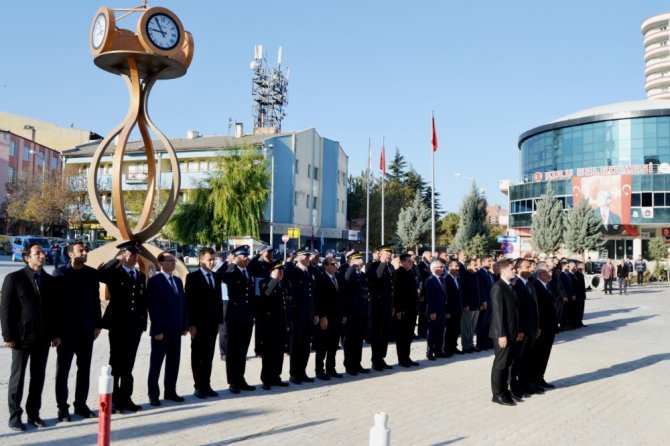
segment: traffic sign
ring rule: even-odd
[[[299,239],[300,237],[300,228],[294,228],[288,228],[287,234],[289,238]]]
[[[289,241],[290,237],[288,235],[284,234],[281,238],[283,243],[287,243]]]
[[[514,251],[514,247],[513,243],[507,242],[505,242],[501,244],[501,252],[506,255],[508,254],[512,254]]]
[[[508,242],[510,243],[514,243],[518,242],[518,237],[516,236],[505,236],[501,235],[497,237],[497,241],[500,243],[504,243]]]

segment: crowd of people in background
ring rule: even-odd
[[[10,429],[25,430],[21,405],[25,376],[30,361],[30,382],[26,406],[27,422],[41,428],[47,424],[39,417],[49,346],[57,348],[56,395],[59,421],[71,421],[67,381],[74,356],[77,366],[74,413],[84,418],[97,416],[87,405],[93,344],[103,328],[108,331],[113,383],[112,408],[114,413],[135,412],[143,408],[133,401],[134,365],[142,334],[149,328],[151,351],[147,384],[149,405],[161,406],[160,372],[164,369],[163,400],[184,402],[177,390],[182,336],[190,336],[190,360],[195,398],[204,399],[219,395],[211,386],[212,365],[217,351],[225,364],[229,391],[234,394],[257,390],[247,382],[246,363],[254,331],[254,352],[262,357],[261,384],[263,390],[334,379],[371,373],[361,360],[366,341],[371,349],[371,368],[379,372],[393,368],[388,353],[389,343],[395,341],[398,367],[409,369],[421,365],[410,356],[412,341],[426,338],[426,359],[430,361],[494,349],[491,379],[493,402],[511,406],[534,394],[541,394],[554,386],[544,379],[556,332],[582,328],[586,290],[583,263],[554,257],[510,259],[426,251],[419,257],[410,251],[396,255],[392,243],[378,247],[367,264],[359,251],[321,253],[304,248],[276,261],[271,246],[253,256],[245,244],[223,256],[206,247],[199,250],[199,266],[183,280],[175,275],[176,259],[169,251],[157,256],[157,273],[148,279],[137,267],[142,246],[132,241],[119,245],[119,254],[99,269],[88,267],[86,245],[79,241],[66,246],[69,262],[56,268],[52,277],[43,270],[46,255],[39,244],[31,244],[22,255],[27,267],[8,275],[3,283],[0,316],[5,346],[12,349],[12,363],[8,391]],[[609,260],[603,267],[606,293],[611,293],[614,277],[625,294],[630,270],[645,271],[642,259],[633,266],[623,261],[615,268]],[[106,284],[109,300],[103,313],[99,298],[99,284]],[[288,383],[282,377],[284,354],[289,353]],[[315,354],[313,375],[306,370],[312,350]],[[336,353],[342,348],[345,358],[339,370]]]

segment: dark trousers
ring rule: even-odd
[[[518,360],[519,364],[517,370],[517,378],[519,383],[524,386],[534,382],[534,376],[536,375],[533,370],[534,365],[533,361],[536,342],[535,335],[531,336],[526,336],[523,341],[524,347]]]
[[[613,284],[614,278],[610,278],[608,279],[604,279],[605,283],[605,287],[604,290],[605,294],[610,293],[608,294],[612,294]]]
[[[196,336],[191,339],[191,365],[194,381],[194,388],[198,390],[207,390],[211,387],[210,383],[212,366],[218,330],[218,324],[211,324],[211,326],[196,326]]]
[[[644,277],[644,272],[638,272],[637,275],[637,284],[642,286]]]
[[[510,370],[513,360],[513,350],[515,345],[515,341],[508,338],[508,342],[505,348],[501,348],[497,338],[493,339],[494,349],[494,358],[491,375],[491,384],[492,392],[494,396],[505,394],[509,393],[509,384]]]
[[[314,325],[309,321],[294,321],[292,327],[290,345],[290,376],[300,378],[306,376],[306,369],[310,353],[310,345],[312,330]]]
[[[75,354],[77,357],[76,363],[77,367],[76,384],[74,404],[75,410],[86,407],[90,383],[90,373],[93,344],[93,339],[92,334],[89,334],[89,339],[84,339],[72,340],[64,338],[57,349],[57,363],[55,385],[56,401],[59,410],[68,410],[68,377],[72,362]]]
[[[286,330],[283,324],[269,324],[265,322],[262,329],[263,337],[262,343],[264,347],[264,351],[262,357],[261,381],[269,385],[281,381],[281,375],[283,364],[285,340],[284,339]]]
[[[480,310],[479,315],[477,322],[476,332],[477,338],[477,348],[491,348],[493,345],[491,338],[489,336],[490,327],[491,323],[491,312],[490,307],[485,311]]]
[[[150,364],[147,385],[149,398],[159,398],[160,392],[158,380],[164,359],[165,361],[164,386],[164,395],[176,395],[176,386],[180,362],[181,340],[180,332],[165,334],[162,340],[158,341],[152,335],[151,342]]]
[[[578,298],[575,305],[576,309],[576,321],[578,326],[579,326],[583,325],[583,320],[585,308],[585,299],[582,299]]]
[[[253,329],[253,324],[252,320],[244,321],[229,320],[227,323],[228,329],[228,353],[226,357],[226,366],[227,380],[229,385],[239,386],[246,383],[244,376],[246,368],[246,358],[250,343]]]
[[[353,371],[357,371],[361,366],[362,351],[368,320],[367,316],[350,316],[347,320],[345,327],[344,360],[344,365],[347,370]]]
[[[440,354],[443,349],[443,344],[445,329],[445,317],[438,314],[435,320],[428,320],[427,331],[427,355]]]
[[[410,354],[411,343],[413,339],[416,315],[412,314],[404,314],[400,320],[396,319],[395,322],[396,332],[395,336],[396,340],[396,348],[399,363],[407,362],[411,361]]]
[[[315,363],[315,373],[321,373],[325,371],[334,371],[336,363],[335,359],[338,348],[342,325],[339,321],[335,322],[330,317],[328,327],[325,331],[319,328],[315,341],[316,346]],[[324,367],[324,359],[325,361],[325,370]]]
[[[382,308],[373,308],[371,315],[371,330],[370,335],[372,358],[372,365],[383,363],[387,353],[390,334],[390,330],[392,319],[392,314],[391,309],[386,310]]]
[[[544,330],[536,340],[533,351],[532,362],[533,382],[537,383],[543,380],[554,341],[555,336],[554,331]]]
[[[114,328],[109,330],[110,357],[109,364],[112,368],[113,382],[113,402],[120,404],[125,404],[130,401],[133,391],[134,379],[132,374],[142,331],[126,331]]]
[[[226,313],[229,300],[223,300],[223,323],[219,332],[219,352],[221,357],[227,356],[227,332]]]
[[[570,296],[567,302],[563,302],[561,315],[560,324],[563,328],[572,326],[572,317],[574,302]]]
[[[423,338],[427,338],[427,333],[428,319],[425,315],[426,309],[426,304],[425,300],[418,302],[418,318],[417,333],[418,337]]]
[[[515,342],[511,352],[512,359],[511,357],[512,362],[510,366],[510,371],[509,384],[512,391],[519,391],[521,383],[521,372],[522,356],[524,355],[526,346],[526,340],[524,337],[524,340]]]
[[[458,338],[460,334],[461,324],[461,315],[451,315],[451,318],[445,319],[445,323],[444,342],[443,349],[445,353],[453,352],[457,350],[457,346]]]
[[[49,342],[35,346],[12,349],[12,359],[9,383],[8,388],[8,402],[10,418],[10,422],[15,421],[19,421],[23,412],[21,405],[23,394],[23,390],[28,360],[30,359],[30,381],[26,406],[26,411],[29,419],[39,418],[39,413],[41,406],[41,396],[45,379],[45,371],[49,350]]]

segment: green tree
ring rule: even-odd
[[[604,244],[601,227],[601,221],[596,216],[594,211],[588,204],[586,200],[583,200],[568,213],[565,225],[565,244],[568,249],[574,252],[579,252],[584,254],[585,260],[588,256],[586,251],[595,250],[599,250]]]
[[[488,235],[488,229],[485,223],[487,215],[486,211],[487,205],[486,197],[478,190],[474,180],[472,186],[470,193],[465,197],[461,206],[459,227],[451,246],[452,250],[464,250],[469,254],[475,254],[470,252],[475,235],[483,236],[485,240]]]
[[[668,258],[668,249],[664,237],[655,237],[650,240],[649,245],[649,254],[652,260],[663,260]]]
[[[201,187],[193,191],[194,196],[192,201],[180,204],[176,209],[168,225],[168,232],[177,240],[186,243],[201,245],[208,245],[214,243],[220,243],[224,235],[214,233],[212,222],[214,221],[213,212],[213,205],[209,201],[209,197],[212,190],[205,185],[201,185]]]
[[[563,212],[562,203],[556,199],[550,186],[547,191],[542,197],[537,200],[535,213],[532,220],[531,229],[532,234],[531,243],[535,250],[549,254],[553,254],[560,249],[564,237]]]
[[[413,202],[408,206],[402,208],[398,216],[397,229],[397,234],[405,247],[414,247],[418,253],[419,244],[425,242],[426,236],[431,229],[431,218],[430,211],[423,202],[420,190],[417,190]]]
[[[450,246],[453,242],[455,236],[458,230],[460,222],[460,217],[458,214],[450,212],[443,216],[439,221],[438,227],[439,229],[439,236],[437,236],[437,245],[444,246]]]

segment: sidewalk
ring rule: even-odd
[[[375,412],[388,412],[392,445],[499,444],[528,445],[576,444],[581,445],[627,445],[668,444],[670,435],[670,387],[666,379],[670,374],[670,288],[656,284],[630,288],[627,297],[589,291],[583,329],[558,334],[545,379],[558,386],[544,395],[535,395],[513,408],[491,403],[490,374],[493,354],[489,351],[431,362],[425,361],[425,342],[413,342],[412,358],[421,362],[421,367],[391,370],[352,377],[267,391],[261,389],[232,396],[227,390],[224,362],[215,357],[212,387],[221,393],[219,398],[199,400],[192,396],[192,377],[190,369],[190,342],[184,337],[178,392],[187,398],[185,403],[164,403],[159,409],[148,405],[146,386],[149,358],[149,336],[143,338],[136,363],[134,400],[145,409],[137,414],[112,415],[112,440],[113,444],[152,445],[217,445],[221,444],[326,445],[366,445]],[[54,391],[55,349],[50,354],[41,415],[51,427],[39,431],[30,425],[25,433],[16,433],[7,428],[7,387],[11,357],[9,350],[0,346],[0,445],[91,445],[97,443],[97,419],[83,421],[74,415],[72,423],[57,423]],[[95,343],[89,406],[97,408],[97,375],[109,356],[106,331]],[[260,358],[248,359],[246,378],[250,384],[260,385]],[[390,345],[387,363],[396,364],[395,347]],[[364,349],[364,366],[369,366],[370,350]],[[70,394],[74,394],[74,365],[71,373]],[[338,370],[343,373],[341,349],[338,353]],[[288,379],[288,361],[286,357],[283,378]],[[313,377],[313,354],[307,372]]]

